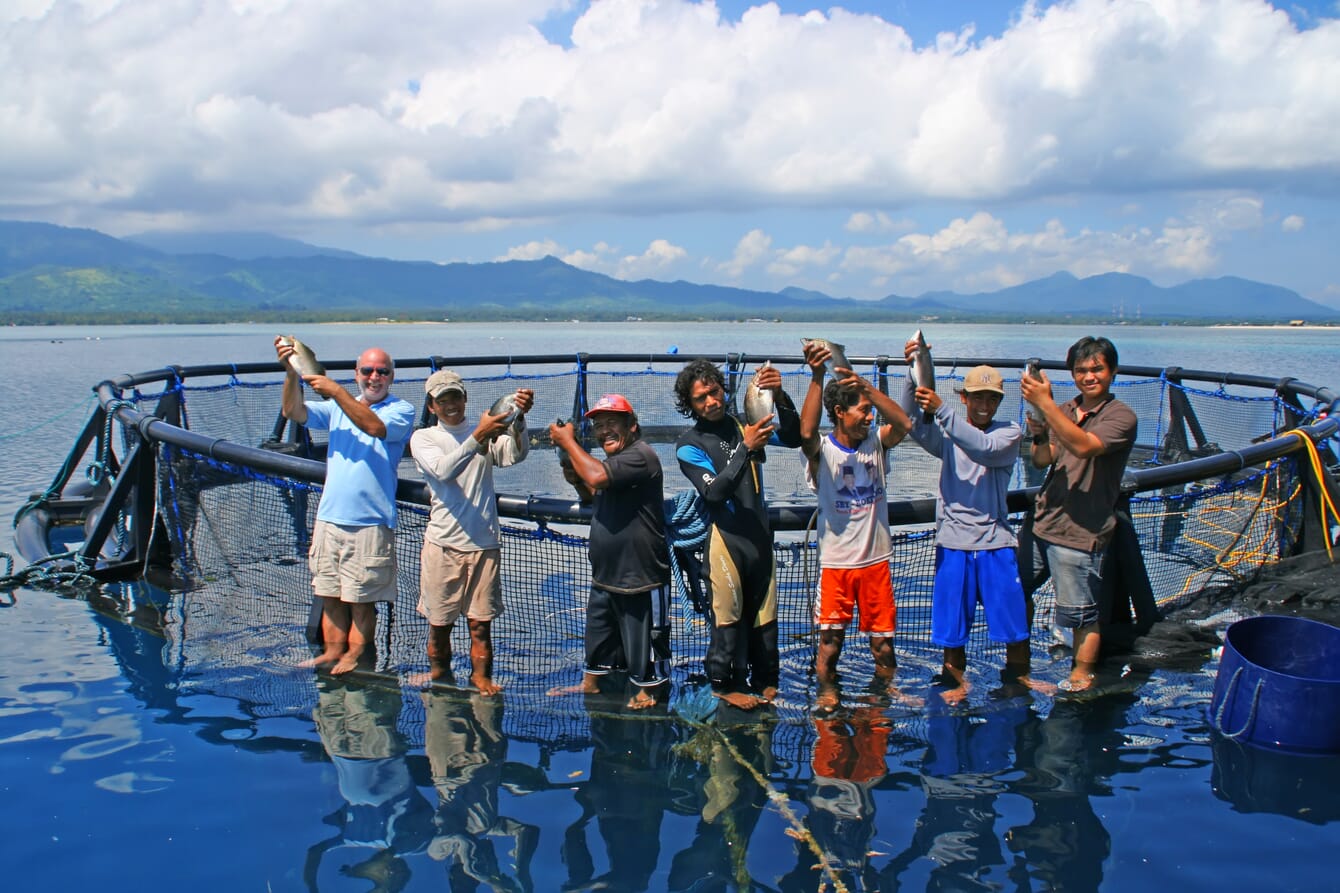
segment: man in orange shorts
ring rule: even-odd
[[[807,476],[818,497],[818,531],[821,573],[815,619],[820,632],[816,669],[819,688],[817,704],[822,709],[837,705],[836,667],[854,607],[860,610],[859,630],[869,635],[877,679],[889,680],[897,666],[892,642],[896,618],[889,562],[891,548],[885,487],[886,463],[884,452],[902,440],[913,424],[900,406],[865,379],[846,369],[834,370],[840,377],[824,385],[824,364],[830,357],[828,347],[807,343],[804,354],[812,376],[800,416],[801,448],[808,459]],[[819,435],[821,405],[834,427],[828,435]],[[890,423],[872,429],[872,412],[876,407]]]

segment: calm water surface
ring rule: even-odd
[[[1216,745],[1202,715],[1214,666],[1133,671],[1119,691],[1086,703],[1008,697],[959,712],[934,707],[858,708],[795,735],[745,718],[706,730],[662,716],[649,723],[596,714],[588,749],[558,752],[500,735],[502,707],[464,696],[430,698],[421,730],[397,725],[404,704],[422,696],[313,682],[299,671],[276,668],[270,684],[308,686],[310,700],[287,711],[260,711],[246,699],[201,689],[181,655],[166,654],[161,639],[103,613],[156,597],[142,585],[88,600],[23,589],[0,596],[0,779],[10,889],[133,890],[747,889],[815,890],[823,877],[802,839],[809,836],[841,862],[848,889],[1273,889],[1332,889],[1336,776],[1316,761],[1301,765]],[[896,353],[912,326],[628,324],[6,328],[0,335],[12,380],[1,393],[0,508],[8,519],[30,491],[46,486],[89,410],[89,387],[98,380],[162,365],[270,360],[273,333],[292,328],[327,356],[350,356],[374,342],[401,356],[601,352],[798,354],[800,336],[819,335],[843,342],[854,355]],[[1228,370],[1340,386],[1340,339],[1334,331],[1106,327],[1126,363]],[[926,326],[938,355],[1058,358],[1085,329],[1055,326]],[[350,712],[365,724],[359,736],[339,731]],[[1292,794],[1300,778],[1330,795]],[[936,702],[924,678],[905,687]],[[772,802],[750,768],[776,792]],[[7,523],[0,548],[13,552]]]

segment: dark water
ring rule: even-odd
[[[1330,889],[1339,781],[1334,761],[1290,758],[1225,743],[1211,735],[1204,713],[1217,664],[1116,670],[1102,697],[1073,702],[1003,691],[962,711],[943,707],[923,675],[902,680],[908,702],[861,704],[799,725],[721,712],[705,726],[667,712],[629,719],[610,701],[592,702],[588,745],[566,750],[502,734],[510,713],[538,708],[507,696],[494,703],[456,691],[431,694],[330,682],[287,667],[220,686],[152,631],[158,611],[175,609],[169,596],[139,584],[79,598],[23,589],[0,595],[0,772],[9,888],[130,890],[755,889],[812,890],[833,879],[850,889]],[[93,381],[162,364],[267,359],[270,328],[236,327],[6,331],[5,355],[24,383],[0,392],[7,427],[0,455],[0,506],[9,516],[28,492],[46,485],[85,414],[81,404]],[[801,334],[844,339],[851,353],[893,352],[905,332],[764,325],[630,326],[319,327],[309,337],[323,354],[353,354],[373,340],[401,356],[601,350],[797,352]],[[1127,363],[1214,368],[1340,384],[1340,340],[1324,332],[1126,329],[1113,334]],[[1058,356],[1080,332],[1062,327],[955,327],[953,354]],[[286,708],[256,692],[300,691]],[[817,868],[811,845],[827,854],[830,871]],[[983,666],[976,677],[983,691],[996,683]]]

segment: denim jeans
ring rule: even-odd
[[[1071,629],[1086,627],[1098,623],[1099,617],[1098,601],[1102,585],[1103,552],[1089,552],[1062,546],[1034,538],[1032,560],[1033,578],[1030,582],[1030,592],[1051,576],[1056,596],[1054,616],[1056,626]]]

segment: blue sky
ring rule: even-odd
[[[288,0],[9,0],[0,11],[0,70],[8,89],[0,105],[0,217],[91,227],[120,236],[150,230],[263,231],[375,255],[442,262],[554,257],[620,278],[682,279],[772,290],[795,286],[858,299],[941,290],[980,293],[1066,270],[1080,277],[1121,270],[1165,284],[1229,274],[1283,285],[1320,302],[1340,307],[1340,271],[1332,258],[1340,227],[1340,12],[1336,2],[1273,4],[1259,0],[1070,0],[1066,2],[850,2],[839,5],[673,0]]]

